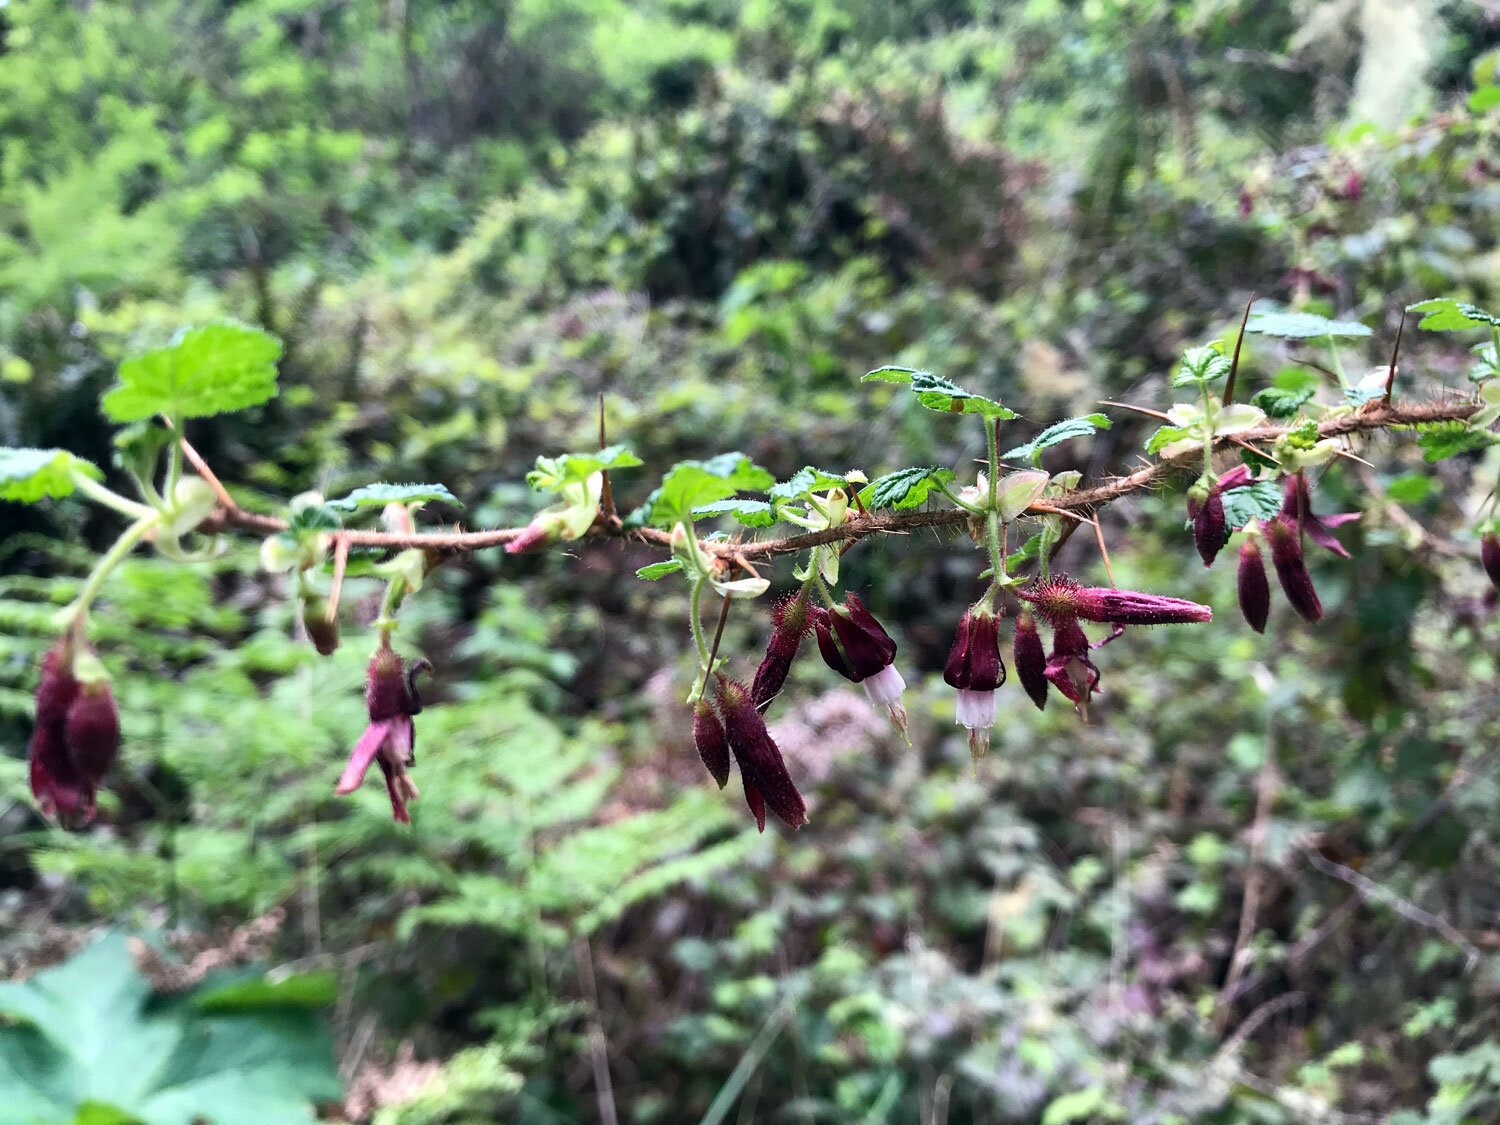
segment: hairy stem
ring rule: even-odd
[[[125,530],[107,552],[101,557],[74,600],[58,614],[59,620],[69,625],[81,622],[106,579],[115,568],[146,535],[161,524],[162,518],[158,512],[148,510]]]

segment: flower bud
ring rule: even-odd
[[[1029,590],[1017,590],[1017,596],[1030,602],[1038,612],[1056,627],[1078,619],[1123,625],[1149,625],[1209,622],[1212,618],[1211,608],[1188,600],[1134,591],[1097,587],[1082,587],[1065,575],[1057,575],[1038,583]]]
[[[886,707],[893,727],[904,736],[907,728],[907,715],[900,701],[906,683],[893,664],[897,645],[854,593],[848,592],[844,606],[817,610],[813,617],[820,652],[829,667],[853,682],[861,683],[868,697],[877,705]]]
[[[1492,531],[1482,536],[1480,553],[1482,565],[1491,582],[1497,591],[1500,591],[1500,535]]]
[[[112,767],[120,746],[120,731],[119,714],[108,683],[102,680],[83,685],[69,708],[66,721],[65,740],[69,755],[80,777],[88,784],[96,787]]]
[[[1013,658],[1020,683],[1029,697],[1039,709],[1045,709],[1048,685],[1046,674],[1046,655],[1034,618],[1030,612],[1023,609],[1017,621],[1013,645]]]
[[[745,782],[747,800],[763,831],[765,806],[791,827],[796,829],[807,822],[805,805],[789,774],[779,749],[771,738],[761,715],[755,708],[749,692],[742,684],[719,675],[717,698],[727,741]]]
[[[1305,563],[1300,533],[1294,520],[1285,515],[1280,515],[1265,524],[1271,550],[1272,560],[1285,595],[1296,612],[1309,622],[1316,622],[1321,619],[1323,611]]]
[[[730,752],[724,728],[708,699],[701,696],[694,707],[693,736],[694,744],[704,764],[722,790],[727,783],[730,772]]]
[[[1248,536],[1241,545],[1238,572],[1238,602],[1245,620],[1258,633],[1264,633],[1269,611],[1270,595],[1268,581],[1261,552],[1255,536]]]
[[[1210,567],[1227,540],[1226,516],[1218,484],[1210,488],[1208,494],[1193,518],[1195,544],[1205,567]]]
[[[316,593],[302,598],[302,623],[317,652],[325,656],[331,655],[339,647],[340,639],[337,621],[329,621],[327,615],[328,604],[325,598]]]
[[[773,698],[780,692],[803,638],[812,627],[808,593],[805,586],[801,591],[782,600],[773,612],[773,631],[768,641],[765,655],[755,674],[752,684],[752,698],[758,710],[763,713]]]

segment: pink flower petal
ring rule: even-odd
[[[368,725],[351,754],[348,762],[336,785],[335,792],[340,795],[349,793],[358,788],[385,741],[391,729],[399,720],[390,719],[372,722]]]

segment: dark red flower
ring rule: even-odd
[[[758,710],[764,712],[773,698],[781,691],[804,636],[813,628],[807,588],[803,587],[798,593],[784,598],[773,612],[773,628],[764,657],[757,669],[752,684],[752,698]]]
[[[694,709],[693,736],[694,744],[704,764],[721,789],[727,784],[730,771],[730,753],[724,728],[706,695],[698,700]]]
[[[1305,563],[1300,533],[1294,519],[1282,514],[1264,524],[1270,545],[1273,564],[1286,597],[1296,612],[1309,622],[1319,621],[1323,611]]]
[[[1032,603],[1036,610],[1054,626],[1076,619],[1123,625],[1149,625],[1208,622],[1213,618],[1210,607],[1184,599],[1119,589],[1081,586],[1065,575],[1055,575],[1038,583],[1029,590],[1017,590],[1017,596]]]
[[[1215,558],[1226,542],[1228,534],[1224,506],[1218,485],[1210,486],[1206,499],[1199,505],[1193,519],[1195,544],[1205,567],[1211,566]]]
[[[717,700],[730,750],[739,765],[746,789],[746,798],[763,831],[765,806],[791,827],[798,828],[807,822],[805,805],[788,772],[783,757],[768,731],[762,715],[755,709],[750,693],[743,685],[720,674]]]
[[[1270,595],[1269,586],[1262,556],[1256,537],[1252,535],[1246,537],[1241,546],[1238,570],[1238,601],[1245,620],[1257,633],[1263,633],[1268,619]]]
[[[1343,558],[1349,558],[1350,554],[1332,534],[1331,529],[1360,518],[1360,513],[1342,513],[1319,518],[1313,513],[1308,482],[1305,473],[1299,472],[1289,476],[1285,482],[1283,503],[1281,511],[1282,516],[1300,523],[1302,528],[1313,542]]]
[[[861,683],[872,702],[888,709],[891,722],[898,732],[905,733],[908,719],[900,700],[906,684],[894,664],[897,645],[854,593],[848,592],[843,606],[811,611],[821,654],[828,666],[851,681]]]
[[[116,759],[120,742],[119,716],[106,678],[96,658],[90,652],[78,657],[75,639],[71,636],[59,640],[44,656],[36,700],[36,723],[29,744],[29,775],[32,793],[44,815],[55,816],[64,827],[77,828],[89,823],[95,815],[97,790]],[[82,664],[96,674],[81,682],[76,673]]]
[[[1046,673],[1047,662],[1042,641],[1033,616],[1029,611],[1023,609],[1018,617],[1013,644],[1013,657],[1018,677],[1024,690],[1039,709],[1045,709],[1048,684]]]
[[[366,700],[369,723],[356,745],[334,791],[341,795],[354,791],[362,782],[372,762],[379,765],[384,776],[395,821],[410,824],[407,802],[419,798],[419,792],[407,769],[415,764],[413,716],[421,711],[422,705],[414,684],[416,675],[432,666],[425,660],[415,661],[409,671],[404,669],[402,658],[384,644],[372,656],[367,673]]]
[[[1100,673],[1089,657],[1090,646],[1087,637],[1076,620],[1055,623],[1053,633],[1053,650],[1048,659],[1045,671],[1046,678],[1086,716],[1088,703],[1099,682]]]
[[[1481,537],[1481,547],[1480,551],[1482,566],[1496,590],[1500,592],[1500,535],[1492,531],[1485,534]]]
[[[944,671],[944,682],[957,689],[956,722],[968,728],[971,754],[977,758],[987,751],[990,731],[996,720],[995,690],[1004,683],[1006,674],[1000,654],[998,634],[998,617],[986,604],[969,608],[962,617]]]

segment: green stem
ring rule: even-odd
[[[154,513],[152,508],[132,501],[93,480],[81,472],[75,471],[72,478],[76,489],[95,502],[112,509],[132,519],[139,520]]]
[[[59,613],[58,618],[64,624],[71,625],[80,622],[84,617],[107,577],[148,532],[160,525],[162,518],[159,513],[147,509],[146,514],[127,527],[105,555],[101,557],[74,600]]]
[[[702,575],[693,584],[690,602],[690,618],[694,639],[699,652],[700,667],[706,667],[709,659],[709,652],[700,619],[702,592],[708,581],[707,575]]]
[[[181,431],[174,426],[173,431],[173,439],[170,443],[170,454],[168,476],[163,492],[164,497],[171,497],[176,485],[181,477],[183,462],[183,455],[181,437]]]
[[[989,466],[989,502],[988,506],[991,511],[998,510],[998,482],[1000,475],[997,428],[999,421],[985,418]]]
[[[1000,522],[997,512],[992,511],[986,516],[987,532],[987,544],[991,562],[992,576],[997,581],[1005,576],[1005,561],[1000,542]]]
[[[984,514],[984,510],[963,500],[941,482],[935,482],[938,490],[959,508],[977,516]]]
[[[1212,404],[1209,390],[1206,384],[1200,384],[1200,389],[1204,411],[1204,477],[1211,484],[1216,480],[1212,468],[1212,460],[1215,441],[1215,428],[1212,421]]]
[[[1341,361],[1337,346],[1332,337],[1328,339],[1333,366],[1342,391],[1348,391],[1348,382]]]
[[[397,626],[396,615],[407,591],[407,581],[401,577],[393,577],[388,582],[380,612],[373,625],[380,631],[382,646],[389,647],[391,633]]]
[[[815,554],[813,561],[809,563],[810,580],[829,609],[835,608],[837,604],[816,566]]]

